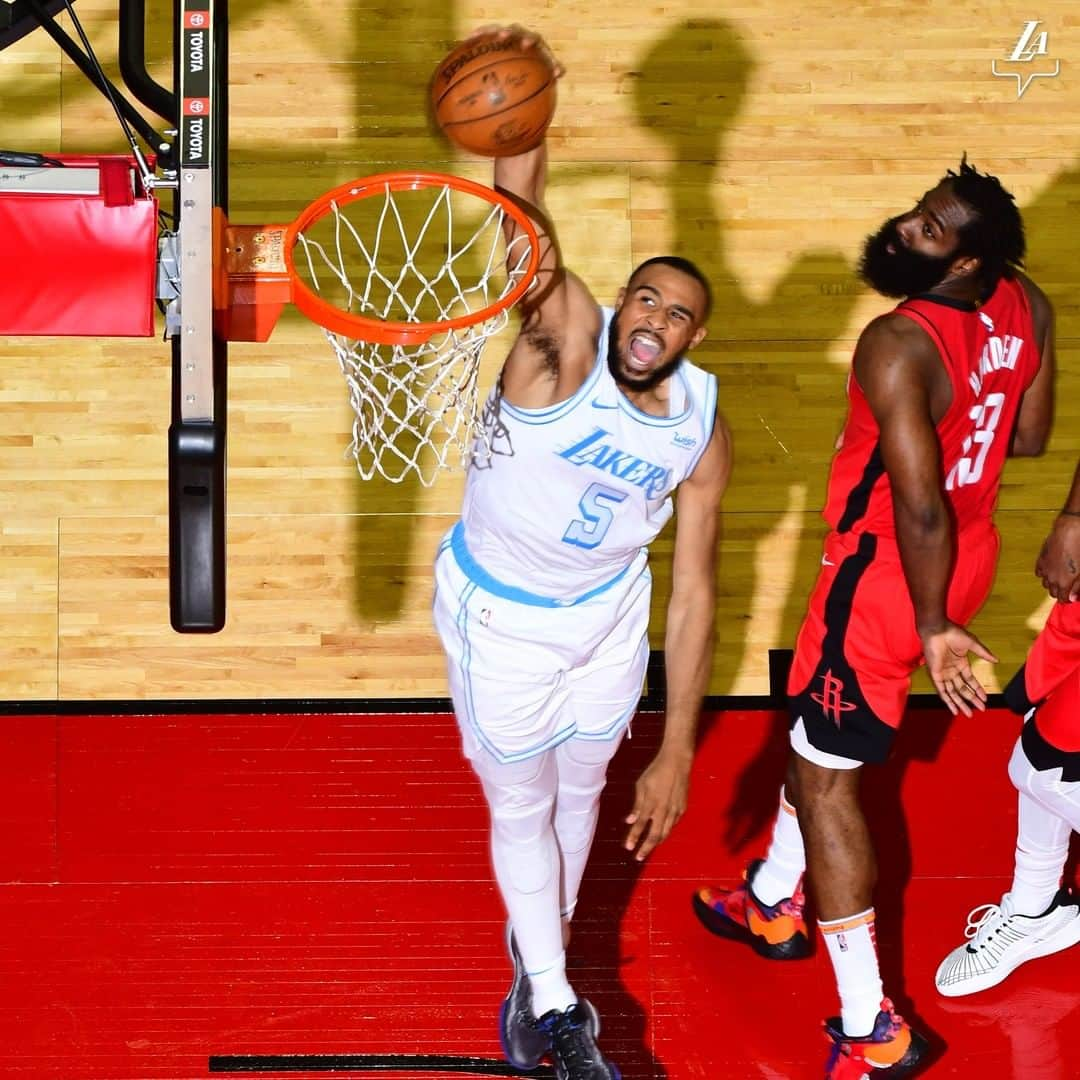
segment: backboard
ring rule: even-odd
[[[169,320],[173,360],[172,416],[169,435],[170,572],[170,621],[181,632],[220,631],[225,621],[225,541],[226,343],[214,329],[215,233],[228,209],[228,15],[227,0],[176,0],[176,99],[179,112],[176,203],[177,231],[176,256],[180,295],[175,317]]]
[[[171,346],[173,382],[169,436],[169,503],[170,623],[180,632],[211,632],[223,628],[225,615],[225,340],[214,328],[214,286],[221,268],[215,265],[215,239],[221,234],[227,206],[228,104],[228,0],[173,0],[171,45],[173,77],[171,89],[157,84],[146,68],[147,0],[118,0],[119,66],[124,83],[142,105],[169,122],[171,140],[163,138],[108,78],[68,0],[0,0],[0,50],[40,27],[111,104],[132,151],[127,163],[139,176],[137,191],[144,196],[172,192],[172,222],[162,221],[157,240],[157,301],[166,307],[165,335]],[[75,335],[154,333],[150,310],[144,331],[141,323],[75,319],[70,326],[51,319],[36,321],[19,332]],[[62,194],[76,195],[69,183],[105,174],[89,165],[79,170],[59,169],[68,163],[41,154],[4,151],[7,164],[24,171],[39,186],[51,167],[64,174]],[[64,7],[80,38],[77,42],[54,16]],[[118,203],[116,193],[106,193],[103,179],[98,193],[111,209]],[[7,191],[19,180],[7,177]]]

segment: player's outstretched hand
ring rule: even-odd
[[[1064,514],[1057,518],[1051,532],[1042,546],[1035,568],[1035,572],[1052,598],[1059,601],[1070,602],[1080,598],[1080,516]]]
[[[666,752],[662,749],[636,781],[634,807],[624,821],[630,826],[624,845],[628,851],[636,851],[636,859],[641,862],[668,836],[685,811],[687,805],[692,752]]]
[[[562,77],[565,72],[563,65],[558,61],[545,41],[539,34],[517,24],[504,25],[496,24],[486,24],[475,29],[468,34],[465,40],[471,40],[475,38],[494,34],[502,38],[518,37],[521,47],[526,49],[535,47],[547,57],[556,78]]]
[[[973,709],[985,710],[987,693],[975,676],[970,665],[969,653],[991,662],[998,660],[981,641],[963,627],[948,621],[941,629],[921,633],[927,671],[938,693],[953,715],[959,713],[971,717]]]

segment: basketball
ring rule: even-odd
[[[461,42],[439,65],[432,80],[431,95],[436,122],[451,141],[465,150],[487,157],[501,157],[522,153],[539,145],[553,116],[556,99],[556,77],[550,60],[538,46],[523,48],[517,36],[504,37],[490,33]]]

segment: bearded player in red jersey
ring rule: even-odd
[[[964,160],[904,214],[887,222],[866,242],[859,275],[878,292],[903,302],[865,327],[857,344],[848,385],[849,411],[830,475],[824,516],[831,527],[788,679],[792,752],[769,852],[747,868],[744,884],[735,890],[704,888],[694,897],[695,912],[711,931],[749,943],[766,958],[787,959],[808,955],[811,943],[803,915],[802,875],[807,870],[839,992],[842,1015],[825,1022],[830,1048],[825,1080],[911,1076],[926,1056],[927,1042],[895,1013],[882,988],[874,934],[875,855],[858,796],[861,768],[885,760],[906,704],[912,672],[922,663],[952,714],[985,708],[986,693],[971,671],[969,654],[993,661],[992,653],[965,627],[988,595],[1000,546],[992,515],[1006,455],[1037,455],[1043,450],[1053,411],[1053,317],[1043,292],[1016,269],[1025,255],[1023,224],[1013,198],[994,177],[979,173]]]

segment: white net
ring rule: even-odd
[[[483,346],[509,321],[508,307],[486,312],[517,285],[530,266],[530,240],[520,233],[508,258],[501,233],[506,210],[482,197],[446,185],[396,191],[386,184],[380,194],[342,205],[332,201],[329,213],[298,235],[295,265],[302,280],[325,300],[344,311],[385,322],[426,324],[477,317],[466,325],[441,329],[423,343],[384,345],[325,331],[347,381],[354,420],[350,449],[363,479],[379,475],[397,483],[414,474],[425,486],[433,483],[440,470],[466,464],[470,457],[487,460],[493,451],[481,422],[477,377]]]

